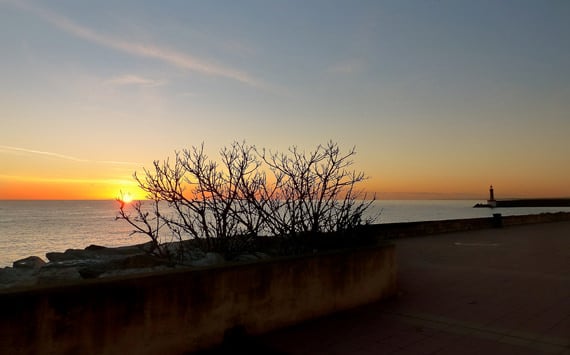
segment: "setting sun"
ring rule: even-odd
[[[129,193],[121,193],[118,199],[123,203],[131,203],[133,200],[133,196]]]

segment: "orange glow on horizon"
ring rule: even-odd
[[[566,187],[552,184],[546,186],[535,184],[531,181],[511,181],[497,177],[479,181],[481,178],[462,179],[451,177],[406,177],[386,176],[386,178],[367,180],[356,187],[367,194],[367,198],[371,198],[376,193],[376,200],[403,199],[486,199],[488,195],[488,186],[492,184],[496,189],[496,198],[569,197],[570,193]],[[47,180],[28,178],[8,178],[0,176],[0,200],[115,200],[124,195],[122,201],[142,200],[146,199],[146,193],[139,188],[135,181],[121,180]]]
[[[135,183],[129,184],[122,184],[106,182],[94,182],[90,181],[84,182],[73,182],[33,181],[23,181],[2,179],[0,182],[0,200],[109,200],[116,200],[120,195],[121,191],[127,192],[131,200],[140,200],[145,199],[145,193],[137,187]]]

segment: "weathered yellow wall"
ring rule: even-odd
[[[236,326],[243,326],[249,334],[258,334],[319,316],[369,303],[393,295],[396,289],[396,266],[394,245],[329,254],[199,270],[187,270],[109,280],[95,280],[77,284],[0,293],[0,354],[177,354],[206,347],[222,342],[224,331]]]

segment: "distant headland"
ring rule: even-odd
[[[570,198],[544,198],[522,199],[496,200],[494,196],[494,190],[491,184],[489,191],[489,198],[486,203],[478,203],[472,207],[479,208],[488,208],[511,207],[570,207]]]

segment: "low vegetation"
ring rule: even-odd
[[[281,253],[302,253],[313,249],[327,240],[355,240],[355,230],[362,225],[371,223],[375,218],[366,218],[364,213],[374,200],[357,188],[367,178],[364,173],[351,170],[355,148],[342,152],[337,143],[330,141],[308,152],[292,146],[285,152],[275,152],[257,148],[244,142],[236,142],[220,150],[218,160],[212,160],[206,155],[203,144],[177,152],[173,160],[154,161],[153,167],[133,175],[139,187],[147,193],[147,200],[128,204],[119,199],[120,204],[117,219],[124,220],[133,227],[133,233],[141,233],[148,236],[152,245],[151,254],[175,260],[182,260],[194,247],[206,252],[213,251],[223,254],[227,259],[271,245]]]

